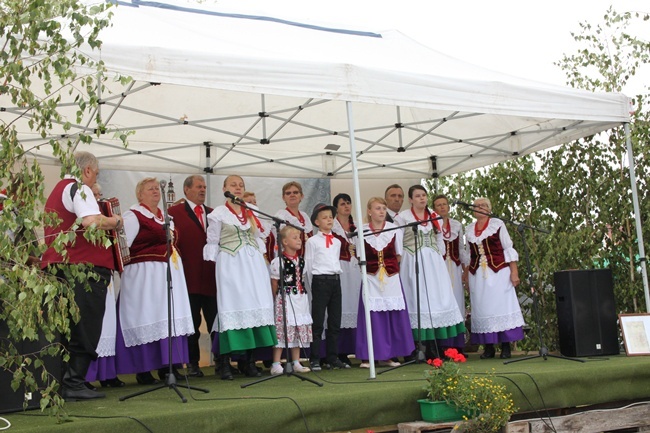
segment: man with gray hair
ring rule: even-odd
[[[387,204],[386,221],[393,222],[399,213],[403,204],[404,198],[404,194],[403,190],[401,186],[397,184],[392,184],[386,188],[385,193],[385,199]]]
[[[56,225],[48,225],[44,227],[45,241],[48,247],[43,255],[41,263],[42,269],[47,269],[61,279],[68,281],[74,292],[74,299],[80,311],[80,319],[78,323],[70,323],[70,340],[64,343],[70,357],[62,379],[62,397],[67,401],[85,400],[106,397],[102,393],[89,389],[85,385],[85,377],[91,361],[97,358],[97,348],[101,333],[107,291],[115,265],[112,249],[99,242],[95,243],[86,239],[83,232],[92,225],[101,230],[116,230],[123,224],[121,216],[106,217],[102,215],[91,188],[96,181],[99,172],[98,161],[92,153],[79,151],[74,154],[76,164],[82,174],[80,179],[68,174],[55,186],[45,205],[45,212],[55,214],[60,222]],[[98,277],[81,281],[70,276],[66,266],[84,264]],[[75,229],[75,241],[64,245],[67,254],[58,253],[52,245],[57,235]],[[74,222],[81,217],[81,227],[77,227]]]

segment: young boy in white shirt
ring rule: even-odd
[[[337,208],[319,202],[315,207],[311,216],[311,221],[318,229],[318,233],[307,240],[305,247],[305,272],[311,288],[312,298],[313,340],[311,344],[310,364],[312,371],[320,371],[320,348],[326,312],[327,314],[326,347],[326,366],[331,369],[343,369],[351,367],[338,359],[338,336],[340,332],[342,303],[340,280],[341,269],[339,259],[341,242],[331,233]]]

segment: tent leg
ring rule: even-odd
[[[640,216],[640,212],[637,189],[636,182],[636,178],[634,166],[634,157],[631,142],[629,123],[625,123],[624,126],[626,140],[628,159],[630,177],[636,228],[637,239],[644,289],[646,312],[650,313],[650,294],[649,290],[643,237]]]
[[[369,371],[369,379],[375,379],[376,375],[374,359],[374,352],[372,336],[371,320],[368,299],[368,294],[367,289],[368,285],[366,263],[365,247],[363,249],[364,241],[363,229],[357,230],[358,236],[358,244],[362,246],[358,250],[360,256],[360,260],[362,276],[362,294],[364,301],[368,348],[370,370]],[[354,196],[356,213],[355,217],[359,224],[363,221],[358,174],[354,133],[353,117],[352,102],[346,101],[351,160],[353,175]]]

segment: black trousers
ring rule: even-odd
[[[100,277],[96,278],[90,278],[86,281],[79,281],[75,279],[67,279],[64,271],[60,270],[56,273],[57,277],[68,281],[74,293],[74,299],[80,310],[80,320],[76,323],[70,322],[71,329],[70,338],[65,345],[72,355],[86,355],[93,359],[97,358],[96,351],[101,335],[108,286],[113,272],[107,268],[94,266],[90,269]],[[91,290],[86,290],[88,285]]]
[[[194,328],[194,334],[188,337],[188,343],[189,361],[190,363],[198,366],[200,358],[200,349],[199,345],[201,317],[201,312],[202,310],[207,326],[209,335],[217,314],[217,306],[216,297],[196,294],[189,294],[189,300]]]
[[[325,319],[325,315],[327,312],[326,351],[326,359],[328,363],[334,362],[338,356],[338,336],[340,332],[342,311],[342,298],[340,282],[338,275],[314,275],[312,281],[312,315],[313,323],[312,327],[313,335],[313,340],[310,347],[310,361],[320,361],[320,348]]]

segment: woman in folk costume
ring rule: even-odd
[[[367,207],[368,223],[361,228],[366,233],[363,245],[357,245],[357,252],[364,248],[366,255],[368,288],[368,307],[370,311],[374,355],[382,366],[399,366],[399,362],[391,361],[391,358],[408,355],[413,351],[414,344],[409,317],[399,273],[399,262],[402,251],[402,232],[398,229],[380,232],[383,230],[395,228],[394,224],[386,222],[386,202],[383,198],[373,197],[368,202]],[[368,361],[369,357],[363,293],[361,292],[358,313],[355,357],[362,360],[360,368],[370,368]]]
[[[339,336],[339,358],[344,362],[351,364],[348,355],[355,353],[356,332],[360,290],[361,286],[361,274],[356,254],[355,238],[349,239],[346,234],[353,232],[357,229],[351,214],[351,198],[348,194],[342,193],[335,196],[333,200],[333,205],[337,210],[332,231],[333,235],[341,241],[340,264],[342,272],[340,276],[341,281],[342,305],[341,329]]]
[[[257,239],[263,232],[262,224],[252,211],[239,205],[246,186],[241,176],[231,175],[224,180],[223,191],[232,193],[238,199],[215,208],[208,216],[207,243],[204,249],[204,259],[216,262],[215,271],[216,275],[218,315],[212,330],[217,332],[212,350],[218,349],[222,358],[222,365],[229,367],[228,355],[245,353],[246,363],[244,372],[247,376],[254,377],[261,375],[254,364],[253,349],[277,344],[274,316],[273,300],[268,269]]]
[[[474,202],[473,213],[476,221],[467,226],[466,237],[470,250],[469,281],[472,316],[471,343],[484,345],[485,349],[481,359],[495,358],[495,344],[501,343],[501,359],[511,358],[511,342],[520,340],[524,338],[523,327],[524,323],[515,288],[520,283],[517,266],[518,256],[504,223],[499,219],[490,217],[492,207],[488,198],[477,198]]]
[[[168,310],[167,299],[171,295],[173,316],[171,343],[173,364],[189,363],[187,336],[193,334],[194,329],[182,261],[174,246],[171,247],[171,258],[167,254],[167,238],[163,213],[158,207],[162,195],[157,178],[145,178],[136,185],[136,196],[139,202],[123,214],[125,231],[131,259],[122,272],[119,298],[118,325],[116,348],[116,362],[118,373],[136,373],[137,383],[146,384],[156,383],[149,370],[157,369],[161,380],[167,375],[169,360]],[[168,293],[167,273],[168,259],[171,276],[172,293]],[[174,231],[173,220],[170,220],[170,230]],[[174,369],[174,374],[181,377]]]
[[[463,279],[463,273],[469,263],[469,253],[466,247],[464,236],[463,226],[459,221],[449,218],[449,210],[450,210],[448,198],[444,195],[439,195],[433,198],[433,207],[435,212],[443,218],[440,223],[441,228],[440,232],[444,243],[443,257],[446,267],[451,279],[452,289],[462,316],[464,318],[466,317],[465,294]]]
[[[307,239],[313,235],[314,228],[307,213],[300,211],[299,206],[304,197],[301,184],[295,181],[291,181],[282,186],[282,198],[286,205],[285,209],[278,211],[275,216],[284,220],[297,227],[303,228],[301,235],[302,247],[299,253],[300,257],[304,256],[304,246]],[[277,234],[274,234],[277,240]]]
[[[427,342],[427,358],[438,357],[442,347],[451,347],[460,348],[464,347],[464,334],[466,330],[463,319],[453,294],[450,278],[441,254],[444,250],[444,244],[440,235],[440,225],[438,220],[428,221],[438,216],[427,208],[428,195],[426,189],[420,185],[414,185],[409,188],[408,193],[411,208],[401,212],[398,217],[399,221],[407,224],[421,222],[417,224],[419,277],[420,329],[418,329],[418,307],[415,265],[415,237],[412,227],[404,227],[404,253],[401,264],[400,274],[404,288],[410,316],[410,321],[415,341]]]

